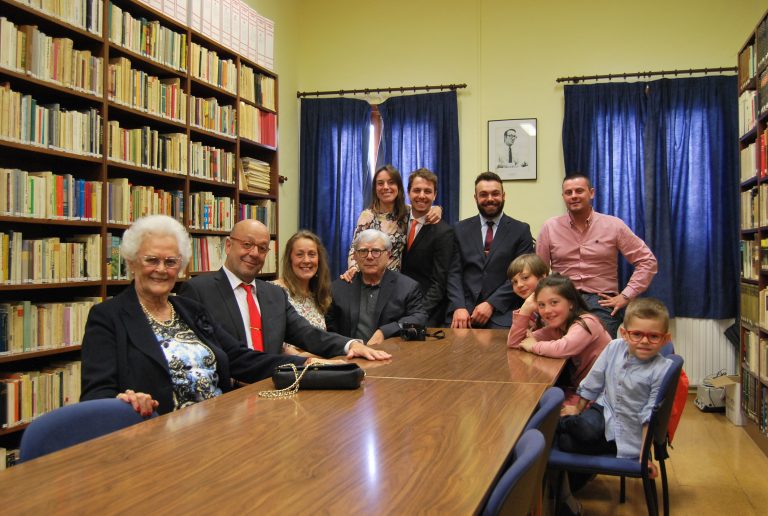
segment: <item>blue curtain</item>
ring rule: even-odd
[[[434,172],[438,177],[438,189],[436,201],[443,209],[443,219],[450,223],[456,223],[459,212],[459,153],[458,112],[456,91],[392,97],[378,106],[383,122],[381,145],[377,162],[381,164],[392,164],[401,172],[406,188],[408,177],[413,170],[423,167]]]
[[[722,319],[736,316],[739,267],[738,246],[738,213],[737,84],[734,75],[680,79],[665,79],[644,83],[581,85],[566,86],[563,140],[566,174],[579,171],[588,175],[596,187],[595,210],[622,218],[651,248],[658,259],[659,271],[647,294],[661,298],[675,316]],[[632,269],[624,262],[620,267],[620,282],[626,282]]]
[[[300,194],[299,221],[300,227],[312,230],[323,240],[329,255],[329,265],[333,278],[346,269],[347,257],[357,218],[364,207],[364,198],[371,186],[371,173],[368,164],[371,107],[367,102],[353,99],[333,98],[329,99],[302,99],[301,106],[300,150]]]

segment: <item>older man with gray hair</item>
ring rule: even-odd
[[[387,269],[392,244],[388,235],[376,229],[369,229],[360,233],[353,243],[354,254],[360,271],[351,282],[340,279],[335,280],[332,285],[333,302],[326,316],[327,329],[364,341],[369,345],[375,345],[392,336],[398,334],[403,324],[413,324],[426,325],[427,315],[422,306],[422,294],[417,282],[398,272]]]

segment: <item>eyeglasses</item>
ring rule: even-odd
[[[374,258],[379,258],[384,251],[385,250],[373,248],[371,249],[363,248],[361,249],[355,249],[355,253],[358,257],[363,258],[367,257],[369,254]]]
[[[142,256],[141,259],[142,264],[146,267],[157,268],[162,262],[166,269],[175,269],[181,266],[181,256],[160,258],[155,256]]]
[[[666,334],[662,333],[652,332],[644,332],[636,330],[627,330],[626,335],[628,340],[633,343],[637,343],[641,342],[646,337],[651,344],[658,344],[662,342],[665,338]]]
[[[253,242],[244,240],[234,237],[229,236],[230,239],[238,242],[241,247],[245,250],[249,252],[255,247],[258,253],[263,255],[268,253],[270,249],[269,245],[258,245]]]

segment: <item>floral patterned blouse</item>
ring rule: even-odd
[[[270,282],[281,287],[286,293],[290,303],[298,313],[314,326],[323,330],[326,330],[326,325],[324,315],[321,313],[312,297],[293,297],[285,286],[278,280]]]
[[[401,266],[401,260],[402,254],[406,241],[407,216],[401,224],[397,223],[392,213],[375,213],[370,209],[367,208],[362,211],[358,219],[356,228],[353,237],[353,241],[363,231],[369,229],[376,229],[381,231],[388,235],[392,242],[391,256],[387,268],[391,270],[399,271]],[[356,261],[354,257],[354,249],[351,245],[348,255],[348,267],[352,267],[356,265]]]

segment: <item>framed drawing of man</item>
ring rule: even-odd
[[[489,120],[488,125],[488,169],[495,172],[504,180],[535,180],[537,176],[537,148],[536,135],[537,119],[528,119]]]

